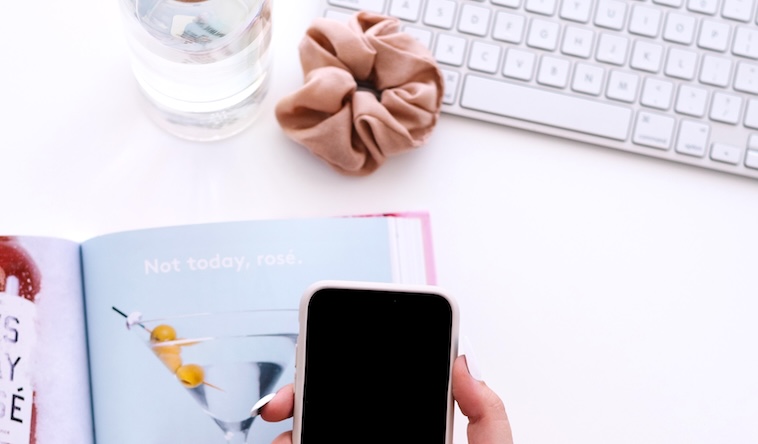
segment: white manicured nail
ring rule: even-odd
[[[473,348],[467,336],[462,336],[461,341],[462,350],[465,357],[468,370],[471,376],[475,379],[479,381],[483,381],[484,379],[483,374],[473,351]]]

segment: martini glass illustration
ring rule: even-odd
[[[283,383],[282,378],[287,368],[293,366],[298,328],[298,310],[260,310],[182,315],[145,320],[140,312],[127,314],[114,307],[115,311],[127,318],[127,327],[142,340],[187,391],[220,428],[228,444],[247,444],[248,433],[259,410]]]

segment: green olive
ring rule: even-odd
[[[158,357],[169,369],[174,374],[182,364],[181,353],[181,348],[177,345],[169,345],[167,346],[157,345],[152,346],[154,352]]]
[[[187,364],[179,367],[176,371],[176,376],[183,385],[188,388],[194,388],[202,384],[204,380],[204,372],[203,368],[195,364]]]
[[[169,325],[162,324],[155,327],[151,332],[150,338],[151,342],[161,342],[170,341],[176,339],[176,332],[174,328]]]

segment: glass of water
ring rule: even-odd
[[[119,0],[125,15],[127,38],[130,45],[133,71],[147,104],[147,112],[156,123],[169,132],[185,139],[205,141],[222,139],[240,132],[252,123],[259,111],[269,83],[271,28],[271,0]]]

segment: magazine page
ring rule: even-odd
[[[0,338],[0,442],[8,444],[87,444],[93,441],[91,419],[83,299],[81,283],[80,250],[78,243],[54,238],[0,236],[0,326],[3,334]]]
[[[294,380],[294,346],[297,333],[297,307],[302,294],[311,283],[325,278],[392,282],[396,234],[390,232],[390,219],[379,217],[251,221],[152,229],[104,236],[87,241],[82,247],[96,442],[105,443],[146,444],[174,442],[231,443],[267,443],[291,426],[289,420],[275,425],[250,417],[250,412],[262,394]],[[251,310],[276,309],[280,312],[256,318]]]

